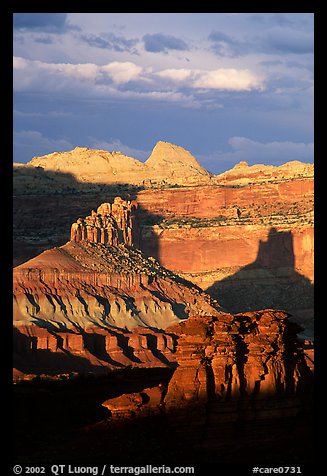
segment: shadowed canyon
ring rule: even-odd
[[[80,148],[33,159],[26,165],[14,166],[14,367],[16,422],[17,439],[16,450],[23,460],[37,461],[41,456],[54,463],[60,454],[62,461],[86,459],[85,450],[90,442],[98,461],[105,461],[109,454],[113,461],[123,462],[125,454],[119,447],[124,440],[134,463],[187,462],[201,465],[205,462],[231,463],[237,454],[250,464],[252,448],[257,448],[255,463],[306,464],[313,458],[310,440],[313,369],[313,165],[291,162],[279,167],[241,163],[223,174],[215,176],[204,170],[190,152],[173,144],[158,142],[148,160],[143,163],[119,153]],[[32,426],[24,410],[33,398],[40,411]],[[39,450],[22,442],[23,427],[27,423],[30,438],[39,441]],[[54,409],[45,430],[40,427],[47,408],[44,395]],[[72,437],[77,441],[69,454],[65,444]],[[79,391],[80,400],[73,405],[74,391]],[[291,434],[296,447],[286,447]],[[61,421],[62,441],[58,438]],[[157,434],[157,424],[163,429]]]

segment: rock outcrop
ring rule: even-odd
[[[171,354],[174,344],[170,335],[163,332],[166,327],[187,318],[194,313],[198,315],[219,315],[220,306],[199,288],[160,266],[154,258],[145,258],[141,251],[131,247],[133,234],[135,203],[116,199],[112,204],[102,204],[94,214],[77,224],[80,228],[73,227],[72,236],[74,240],[61,247],[45,251],[38,256],[14,269],[14,324],[16,329],[17,359],[19,365],[26,370],[24,363],[30,358],[44,358],[44,351],[54,353],[65,353],[54,360],[52,372],[60,372],[60,367],[73,366],[72,356],[83,358],[76,363],[78,368],[87,366],[106,367],[133,365],[171,365]],[[98,241],[105,224],[108,235],[117,240],[106,244]],[[25,358],[19,357],[20,350],[24,350]],[[110,236],[108,230],[111,225],[113,232]],[[31,367],[38,368],[38,361]]]
[[[309,163],[305,163],[298,161],[291,161],[279,166],[257,164],[249,167],[248,162],[242,161],[237,164],[231,169],[221,174],[217,175],[213,178],[214,182],[219,184],[240,185],[251,183],[259,183],[273,181],[280,181],[297,178],[313,178],[314,172],[314,165]]]
[[[141,183],[148,169],[145,164],[131,157],[125,155],[118,151],[109,152],[104,150],[76,147],[75,149],[65,152],[56,152],[43,156],[33,158],[27,165],[30,168],[40,168],[46,172],[56,172],[59,176],[62,174],[71,174],[78,182],[83,183]]]
[[[170,327],[169,331],[179,336],[176,358],[179,366],[170,382],[167,395],[165,400],[168,406],[178,406],[181,402],[242,401],[246,405],[258,400],[295,395],[304,391],[311,377],[305,360],[302,346],[296,338],[296,334],[301,328],[288,320],[287,312],[268,309],[262,311],[220,316],[216,318],[192,318],[177,326]]]
[[[108,203],[104,203],[98,207],[97,211],[92,210],[91,215],[85,218],[79,218],[76,222],[72,224],[71,231],[71,241],[78,242],[85,240],[94,243],[101,243],[107,245],[116,246],[121,243],[138,248],[139,246],[137,219],[136,211],[137,209],[137,203],[135,200],[131,201],[125,201],[120,197],[116,197],[112,204]]]
[[[311,177],[302,179],[286,180],[277,183],[264,183],[239,187],[203,187],[155,191],[141,191],[138,195],[141,229],[140,249],[159,259],[162,265],[176,272],[209,292],[228,311],[234,313],[246,310],[256,310],[268,307],[288,310],[307,330],[307,335],[312,338],[313,317],[314,241],[313,221],[314,183]],[[151,223],[151,214],[161,219]]]
[[[312,390],[312,374],[306,362],[303,349],[296,337],[296,333],[299,329],[296,324],[289,322],[287,313],[268,309],[256,312],[231,315],[222,313],[216,317],[193,317],[177,325],[171,326],[168,330],[179,337],[176,354],[178,365],[167,388],[146,389],[139,394],[128,395],[108,400],[102,404],[111,411],[113,417],[122,417],[131,416],[128,411],[140,416],[163,412],[189,416],[191,411],[194,418],[206,426],[229,421],[264,419],[279,417],[294,416],[301,410],[301,406],[309,397]]]
[[[116,190],[108,178],[108,185],[103,184],[111,173],[103,173],[114,160],[123,167],[124,159],[116,154],[80,149],[62,154],[58,153],[42,158],[42,164],[33,159],[33,166],[18,166],[14,175],[15,191],[14,206],[14,248],[15,264],[19,264],[49,248],[62,245],[70,238],[67,231],[77,216],[85,216],[89,209],[97,210],[100,195],[107,201],[118,194],[132,203],[135,197],[139,205],[137,212],[139,232],[135,223],[132,229],[132,242],[148,256],[154,256],[164,267],[172,270],[207,291],[227,310],[232,313],[269,307],[287,309],[305,328],[305,337],[313,339],[313,256],[314,250],[313,227],[314,218],[313,214],[314,192],[313,165],[294,161],[278,167],[262,165],[249,166],[244,161],[225,173],[210,179],[207,185],[185,187],[190,176],[207,177],[192,155],[180,147],[159,141],[146,164],[139,163],[138,173],[147,167],[145,183],[137,182],[141,187],[156,187],[155,182],[161,184],[161,170],[172,177],[177,171],[180,182],[169,181],[164,185],[179,183],[184,187],[139,190],[130,186],[120,189],[121,184],[128,183],[128,174],[122,171],[117,174]],[[111,222],[108,229],[89,224],[94,242],[118,242],[122,231]],[[72,238],[77,241],[81,236],[83,223],[75,223]],[[77,174],[73,184],[69,185],[70,166]],[[101,174],[96,182],[97,159]],[[84,165],[91,174],[82,175]],[[41,200],[36,193],[45,195]],[[129,231],[126,227],[125,242]],[[57,185],[62,181],[63,187]]]
[[[155,146],[150,156],[145,163],[149,168],[149,169],[154,171],[157,178],[165,182],[186,185],[193,185],[206,184],[210,183],[211,174],[201,166],[194,156],[188,151],[177,145],[162,141],[159,141]]]
[[[167,142],[159,141],[154,148],[148,160],[144,163],[123,154],[119,151],[110,152],[102,150],[77,147],[71,151],[54,153],[39,157],[35,157],[23,167],[16,168],[17,183],[24,184],[24,175],[30,172],[37,177],[32,177],[39,182],[44,178],[46,183],[52,178],[60,185],[61,178],[65,186],[68,173],[77,181],[73,185],[77,190],[80,184],[125,184],[143,186],[155,186],[169,184],[176,185],[195,185],[211,183],[211,175],[202,167],[191,153],[181,147]],[[52,177],[46,174],[51,173],[58,177]]]
[[[37,324],[17,325],[14,328],[13,342],[14,352],[14,379],[19,380],[32,378],[36,375],[50,376],[57,377],[61,375],[72,377],[81,374],[104,374],[111,370],[121,369],[127,367],[176,367],[174,351],[175,353],[176,337],[170,333],[152,331],[151,329],[138,327],[130,331],[107,327],[89,326],[84,329],[56,328],[56,326],[42,327]]]

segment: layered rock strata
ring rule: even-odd
[[[291,416],[296,415],[310,394],[312,385],[312,374],[305,360],[303,350],[295,335],[299,329],[296,324],[289,322],[287,313],[268,309],[256,312],[233,315],[223,313],[216,317],[193,317],[177,325],[171,326],[168,330],[179,337],[176,354],[178,365],[167,388],[146,389],[138,394],[127,395],[106,401],[102,405],[110,410],[113,417],[140,416],[163,412],[187,416],[196,408],[196,413],[192,413],[199,423],[208,426],[229,421],[261,419]]]
[[[103,374],[111,370],[127,367],[172,367],[176,365],[174,356],[176,340],[174,335],[163,332],[156,332],[146,328],[135,328],[131,331],[122,330],[112,327],[102,328],[90,325],[85,329],[76,330],[71,329],[55,330],[51,328],[41,327],[35,323],[30,325],[19,325],[14,327],[13,343],[14,351],[14,380],[27,379],[32,378],[36,375],[51,376],[57,377],[61,375],[72,377],[82,374]]]
[[[194,313],[201,315],[219,315],[220,306],[199,288],[164,268],[153,258],[145,258],[142,252],[129,246],[133,234],[135,204],[116,198],[112,205],[105,203],[93,214],[80,223],[81,236],[73,225],[72,234],[74,240],[61,247],[45,251],[38,256],[14,269],[14,323],[16,330],[17,370],[28,370],[24,363],[30,358],[35,361],[31,368],[38,368],[37,361],[39,355],[41,365],[45,354],[51,359],[52,372],[60,373],[65,368],[73,368],[75,363],[78,369],[88,367],[110,367],[132,365],[171,365],[173,345],[172,337],[163,330],[172,324],[187,318]],[[113,244],[97,242],[102,235],[98,231],[104,229],[116,230],[110,235],[118,240]],[[59,358],[49,357],[49,353],[62,353]]]
[[[186,187],[166,189],[144,190],[125,188],[124,192],[129,201],[136,197],[138,202],[139,246],[146,255],[155,257],[161,265],[176,272],[208,292],[227,310],[233,313],[260,309],[268,307],[287,309],[305,329],[304,337],[313,339],[313,256],[314,252],[313,223],[314,185],[312,164],[290,162],[278,167],[261,165],[251,166],[241,163],[215,180],[211,177],[209,186]],[[57,187],[56,179],[65,181],[68,170],[64,172],[61,167],[71,167],[80,172],[84,166],[96,169],[98,155],[90,151],[79,150],[67,155],[58,154],[43,160],[47,166],[41,170],[35,166],[17,167],[15,183],[14,216],[14,246],[15,264],[19,264],[44,250],[65,243],[68,238],[67,230],[76,217],[87,214],[86,203],[97,210],[99,194],[107,201],[118,192],[112,187],[86,180],[77,184],[79,188],[74,195],[71,189]],[[159,178],[159,167],[179,174],[191,169],[202,177],[206,177],[190,155],[174,145],[159,142],[156,147],[149,162]],[[96,235],[94,240],[106,240],[106,228],[92,229]],[[47,196],[42,200],[26,193],[43,193]],[[110,227],[111,241],[118,241],[114,231]],[[98,161],[105,167],[106,160],[101,156]],[[100,186],[91,193],[87,187]],[[119,173],[114,177],[121,177],[121,183],[124,176]],[[69,193],[69,200],[62,194]],[[43,176],[45,188],[41,188]],[[83,189],[87,196],[81,196]],[[21,183],[25,176],[27,182]]]
[[[116,246],[121,243],[138,248],[139,242],[138,237],[137,214],[136,216],[137,204],[136,200],[130,201],[123,200],[121,197],[115,197],[113,203],[104,203],[98,207],[97,211],[92,210],[91,215],[85,218],[78,218],[77,222],[73,223],[71,227],[71,235],[70,239],[75,242],[86,241],[97,243],[107,244],[112,246]]]
[[[193,282],[216,298],[225,309],[232,313],[270,308],[284,309],[291,313],[304,328],[308,337],[313,339],[313,307],[314,251],[313,180],[309,178],[297,179],[274,183],[261,183],[234,188],[228,187],[200,187],[195,190],[188,189],[160,190],[155,196],[154,191],[141,191],[138,196],[141,228],[141,247],[144,252],[158,258],[161,264]],[[154,217],[162,217],[156,223],[148,221],[144,209],[148,215],[150,210]]]
[[[308,177],[312,178],[314,173],[314,164],[304,163],[297,161],[291,161],[279,166],[258,164],[251,166],[245,161],[242,161],[237,164],[231,169],[214,177],[214,182],[222,184],[231,184],[235,185],[246,184],[252,182],[267,182],[273,180],[284,180],[301,177],[305,178]]]

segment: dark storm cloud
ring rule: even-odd
[[[80,39],[88,44],[89,46],[98,48],[105,49],[113,50],[119,52],[123,52],[127,51],[135,53],[137,51],[133,49],[138,40],[134,39],[129,39],[109,33],[110,34],[102,34],[101,36],[92,34],[81,34]]]
[[[282,28],[279,27],[269,30],[266,35],[263,39],[263,50],[268,53],[273,53],[290,54],[305,54],[313,52],[313,35],[305,32],[297,31],[290,29]]]
[[[269,29],[260,35],[242,40],[234,38],[220,31],[212,31],[208,37],[211,44],[211,50],[219,56],[232,57],[242,56],[250,53],[273,54],[305,54],[313,52],[313,35],[308,32],[295,30],[287,27],[277,26]]]
[[[151,52],[166,52],[169,50],[178,50],[185,51],[189,50],[189,48],[185,41],[177,37],[160,33],[155,34],[147,34],[143,36],[144,46],[146,51]]]
[[[224,56],[233,57],[242,55],[246,53],[249,49],[249,45],[234,38],[220,31],[212,31],[208,38],[212,43],[211,47],[212,51],[220,56]]]
[[[51,36],[47,35],[44,35],[40,36],[36,36],[33,38],[35,42],[43,44],[52,44],[54,43],[54,39]]]
[[[27,30],[44,31],[54,33],[63,33],[70,29],[79,29],[75,26],[71,25],[67,23],[67,13],[14,13],[14,29]]]

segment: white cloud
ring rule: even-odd
[[[109,77],[117,86],[124,84],[132,80],[137,80],[152,85],[152,90],[148,93],[167,93],[165,89],[160,91],[160,85],[155,80],[159,78],[170,80],[178,84],[196,89],[209,89],[239,91],[247,91],[255,89],[263,89],[264,82],[263,77],[246,69],[223,68],[212,70],[187,69],[187,68],[161,70],[153,72],[152,68],[143,68],[132,62],[121,62],[115,61],[102,66],[91,63],[80,64],[60,63],[48,63],[37,60],[28,60],[18,57],[14,57],[14,68],[16,72],[16,86],[26,87],[34,82],[39,86],[46,88],[47,82],[52,85],[54,74],[55,78],[56,89],[62,85],[67,87],[67,83],[63,82],[64,79],[71,79],[81,81],[88,81],[95,90],[98,80],[103,80]],[[41,72],[50,74],[42,79],[42,84],[40,84],[40,76]],[[18,75],[21,70],[24,70],[24,74]]]
[[[42,72],[48,72],[52,74],[58,75],[58,79],[62,77],[84,80],[88,80],[94,82],[98,79],[106,77],[110,77],[112,81],[118,84],[126,83],[132,79],[138,78],[143,68],[131,62],[112,62],[101,66],[91,63],[78,64],[64,63],[49,63],[37,60],[29,60],[18,57],[14,57],[13,65],[15,70],[20,70],[24,69],[31,77],[33,72],[37,71]]]
[[[156,74],[161,77],[170,79],[174,81],[183,81],[187,79],[191,76],[192,72],[190,69],[180,68],[182,69],[167,69],[157,72]]]
[[[83,65],[47,63],[39,61],[23,60],[26,62],[18,61],[19,69],[16,69],[14,77],[14,90],[26,91],[49,92],[53,94],[57,92],[69,94],[73,97],[92,98],[97,97],[112,98],[124,100],[138,100],[174,102],[186,107],[199,107],[200,103],[196,102],[192,95],[166,88],[162,89],[159,85],[153,84],[145,90],[139,87],[119,89],[119,86],[133,79],[149,84],[149,80],[152,76],[152,70],[147,68],[143,72],[142,68],[130,62],[115,62],[100,66],[88,63]],[[109,83],[104,80],[109,76],[114,83]]]
[[[44,70],[48,71],[52,73],[58,73],[68,77],[90,80],[95,80],[99,73],[99,68],[97,65],[90,63],[80,64],[58,63],[46,63],[39,61],[34,61],[34,63],[40,70]]]
[[[216,70],[203,72],[199,72],[197,79],[193,82],[193,87],[199,88],[225,90],[244,91],[248,91],[256,89],[260,90],[264,89],[264,78],[246,69],[221,68]]]
[[[113,81],[118,84],[122,84],[127,82],[131,80],[139,78],[140,74],[142,71],[142,67],[138,66],[134,63],[130,62],[119,62],[115,61],[101,67],[100,70],[108,74]]]
[[[28,65],[28,61],[23,58],[14,56],[13,59],[13,68],[16,69],[24,69]]]
[[[256,89],[263,90],[264,88],[264,80],[263,76],[250,71],[247,69],[221,68],[214,70],[204,70],[180,68],[182,69],[168,69],[157,72],[156,75],[161,77],[178,83],[182,83],[187,86],[197,89],[223,90],[236,91],[248,91]]]

